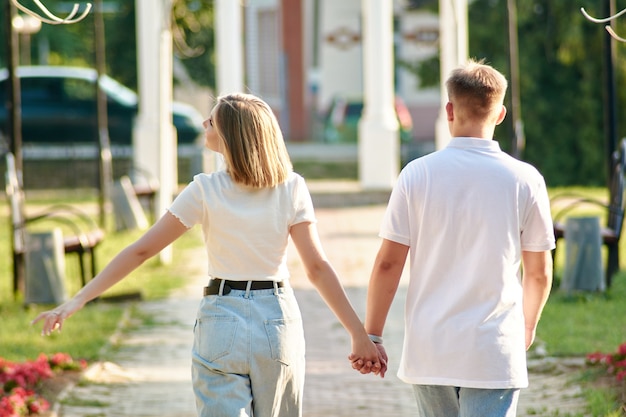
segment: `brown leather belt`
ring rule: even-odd
[[[281,281],[277,282],[265,280],[261,281],[240,281],[224,280],[219,278],[217,279],[211,279],[208,286],[204,288],[204,296],[219,294],[219,291],[222,281],[224,281],[224,285],[222,293],[224,295],[228,294],[232,290],[246,290],[249,282],[250,282],[250,290],[260,290],[273,289],[275,283],[279,289],[285,286],[284,282]]]

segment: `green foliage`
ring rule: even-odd
[[[567,2],[517,0],[518,16],[520,92],[522,118],[524,122],[526,142],[523,158],[538,167],[550,185],[577,184],[597,185],[605,183],[606,159],[602,120],[602,67],[601,44],[602,28],[587,22],[578,7]],[[509,77],[507,22],[507,9],[505,0],[479,0],[472,3],[469,11],[470,31],[470,54],[479,58],[485,58]],[[501,140],[512,137],[512,119],[508,118],[495,134]],[[471,25],[479,20],[482,25]],[[599,13],[589,9],[590,13]]]
[[[197,84],[211,87],[215,87],[215,63],[216,59],[214,50],[215,38],[213,28],[214,17],[212,0],[174,0],[172,11],[174,44],[176,48],[176,56],[183,64],[191,77]]]
[[[396,65],[409,71],[417,75],[421,87],[426,87],[437,86],[440,81],[440,58],[438,55],[423,61],[418,64],[402,60],[397,60]]]
[[[586,20],[580,11],[581,5],[593,16],[602,17],[601,2],[584,2],[579,4],[563,1],[537,0],[517,0],[521,117],[523,121],[526,144],[522,157],[540,169],[549,185],[602,185],[606,183],[607,161],[612,150],[608,150],[604,124],[604,115],[607,111],[603,101],[607,83],[603,80],[603,37],[607,36],[603,24],[595,24]],[[471,57],[485,60],[510,78],[507,0],[476,0],[469,3],[468,13],[469,31],[469,53]],[[621,64],[626,57],[626,45],[616,43],[614,65],[616,75],[618,120],[620,110],[626,103],[626,89],[618,87],[626,81],[626,68]],[[417,74],[424,86],[433,86],[439,84],[438,57],[417,65],[410,63],[398,63]],[[497,129],[495,135],[504,150],[508,150],[513,133],[512,118],[508,117]],[[615,29],[619,35],[626,33],[626,19],[615,20]],[[618,138],[626,135],[626,126],[618,124]],[[626,8],[626,0],[616,0],[616,10]],[[510,109],[510,96],[505,102]]]
[[[83,67],[95,67],[95,45],[94,14],[93,9],[86,18],[80,22],[68,25],[55,25],[43,24],[39,32],[31,36],[31,64],[36,65],[67,65]],[[133,89],[137,88],[136,61],[135,23],[134,1],[107,2],[104,14],[106,70],[109,75]],[[68,2],[63,0],[46,0],[44,3],[51,12],[59,16],[65,16],[69,13]],[[6,54],[7,42],[3,31],[0,35],[0,67],[6,67],[7,58]],[[31,1],[19,2],[34,11],[41,10]],[[4,4],[0,16],[3,20]]]
[[[171,19],[175,54],[194,81],[199,85],[215,86],[213,16],[213,0],[173,0]],[[95,67],[95,50],[94,15],[93,10],[83,21],[69,25],[53,25],[43,24],[41,30],[31,37],[31,57],[33,65],[72,65],[84,67]],[[111,76],[132,89],[137,90],[137,58],[135,1],[109,0],[105,2],[104,13],[106,72]],[[47,0],[43,3],[54,13],[59,16],[66,16],[69,12],[68,5],[74,4],[63,0]],[[3,28],[0,32],[0,68],[6,67],[7,40]],[[21,4],[34,10],[39,10],[32,0],[21,0]],[[0,10],[0,19],[4,19],[4,3]],[[41,61],[39,57],[47,55],[47,61]]]

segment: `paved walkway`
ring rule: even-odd
[[[113,362],[96,364],[85,375],[92,382],[74,387],[55,409],[57,416],[64,417],[104,416],[110,417],[135,416],[186,417],[196,416],[189,374],[193,321],[204,281],[202,260],[187,287],[166,300],[137,303],[140,314],[154,317],[154,323],[140,326],[124,336],[114,354]],[[352,370],[346,358],[350,348],[349,339],[341,326],[306,279],[294,249],[290,247],[290,266],[293,277],[292,281],[303,313],[307,351],[307,371],[305,387],[304,417],[369,417],[383,415],[387,417],[407,417],[415,415],[411,388],[396,377],[403,332],[402,306],[405,290],[406,274],[390,313],[384,336],[390,360],[390,370],[384,379],[370,375],[364,376]],[[357,311],[364,317],[367,280],[378,246],[377,230],[385,207],[381,204],[332,209],[332,200],[323,196],[316,204],[321,238],[328,256],[338,272]],[[563,364],[540,361],[531,375],[531,389],[523,391],[518,416],[562,416],[581,411],[584,403],[579,396],[579,389],[569,384],[571,374]],[[189,254],[190,258],[204,259],[203,254]]]

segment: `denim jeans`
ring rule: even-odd
[[[302,413],[302,400],[305,370],[305,346],[301,314],[292,289],[287,286],[282,288],[248,291],[232,290],[226,295],[209,295],[202,299],[194,328],[194,343],[192,353],[192,379],[199,417],[300,417]]]
[[[414,394],[417,402],[418,411],[417,416],[422,417],[515,417],[520,389],[482,389],[445,386],[423,385],[413,385]]]

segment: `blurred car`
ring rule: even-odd
[[[20,80],[21,100],[22,138],[24,144],[44,144],[97,143],[98,138],[97,121],[97,95],[95,85],[97,78],[96,69],[56,66],[18,67],[17,74]],[[108,128],[111,145],[131,145],[134,121],[138,111],[138,98],[135,92],[111,78],[105,75],[101,78],[100,86],[107,96]],[[186,104],[174,102],[172,106],[173,122],[177,132],[178,144],[194,144],[203,130],[202,124],[203,118],[195,108]],[[0,100],[6,104],[8,91],[8,71],[3,68],[0,72]],[[7,136],[7,109],[4,105],[0,111],[0,136]]]
[[[324,130],[323,134],[324,142],[331,143],[356,143],[358,136],[358,123],[361,117],[364,105],[362,99],[352,99],[341,97],[336,97],[332,101],[328,112],[324,122]],[[403,101],[399,97],[395,97],[395,107],[399,125],[400,138],[402,142],[410,142],[412,139],[412,131],[413,125],[410,113]]]

